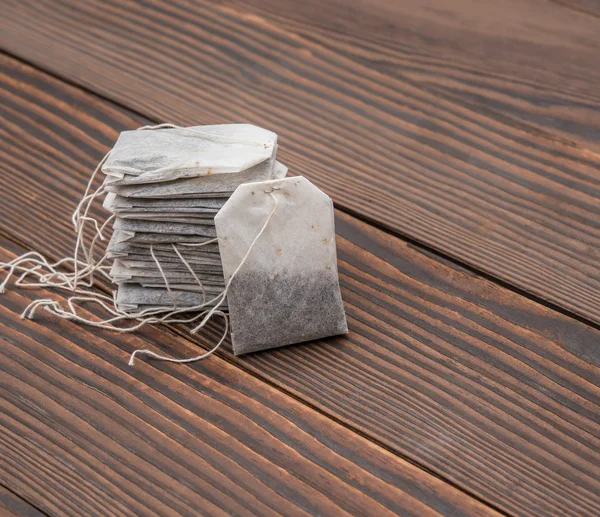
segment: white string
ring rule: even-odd
[[[110,267],[102,264],[109,258],[106,249],[98,261],[94,259],[94,251],[98,240],[105,241],[103,232],[116,215],[111,215],[100,226],[96,219],[88,214],[96,199],[106,192],[103,184],[91,193],[92,186],[100,170],[110,155],[110,150],[96,166],[87,184],[82,198],[72,216],[76,237],[73,256],[64,258],[52,263],[37,252],[28,252],[8,262],[0,263],[0,269],[8,269],[7,275],[0,285],[0,293],[4,292],[10,278],[16,273],[21,274],[14,284],[21,287],[40,287],[67,290],[74,294],[67,299],[67,308],[63,308],[58,301],[47,298],[32,301],[22,312],[21,318],[33,318],[37,309],[41,307],[55,316],[99,328],[121,332],[132,332],[150,323],[192,323],[203,317],[202,322],[190,331],[194,333],[205,326],[212,316],[217,315],[225,318],[225,333],[213,349],[197,357],[189,359],[175,359],[161,356],[149,350],[137,350],[132,353],[129,364],[133,365],[136,354],[153,359],[182,363],[192,362],[206,358],[216,351],[224,341],[228,331],[227,314],[219,308],[224,302],[231,283],[248,258],[254,246],[266,228],[278,206],[278,201],[272,191],[267,191],[275,201],[274,207],[237,268],[231,276],[223,291],[208,301],[204,287],[188,262],[173,244],[173,249],[202,289],[203,303],[192,307],[177,308],[176,301],[164,271],[151,246],[150,251],[175,306],[153,307],[135,312],[128,312],[118,309],[115,291],[111,296],[85,289],[93,287],[95,272],[110,280]],[[255,145],[267,145],[208,133],[167,123],[154,126],[143,126],[137,130],[148,130],[168,128],[179,129],[204,136]],[[78,306],[85,303],[96,304],[109,314],[108,318],[91,320],[78,314]],[[88,247],[85,241],[85,224],[93,224],[95,233]],[[183,247],[200,247],[217,242],[217,238],[197,243],[181,243]],[[130,320],[135,323],[128,327],[115,325]],[[196,313],[192,317],[186,318],[179,317],[183,312]]]
[[[221,311],[216,311],[214,314],[222,316],[225,323],[225,327],[223,335],[215,347],[203,354],[192,358],[182,359],[177,359],[166,356],[162,356],[150,350],[146,349],[135,350],[131,355],[128,362],[129,366],[134,366],[135,359],[136,355],[142,355],[146,358],[169,362],[182,364],[183,363],[192,363],[207,358],[218,350],[228,334],[229,321],[227,315]]]
[[[195,247],[201,247],[206,245],[209,244],[217,242],[218,241],[217,237],[209,240],[198,243],[179,243],[180,246]]]
[[[154,253],[153,246],[151,243],[150,248],[150,253],[165,283],[166,288],[169,296],[173,302],[173,306],[177,308],[177,302],[175,297],[171,289],[168,281],[166,276],[160,263]]]
[[[201,281],[200,281],[190,265],[181,254],[178,249],[176,245],[172,242],[172,246],[175,252],[178,256],[181,261],[187,268],[196,281],[199,285],[202,291],[203,297],[203,303],[207,302],[206,301],[206,292],[204,287]]]
[[[218,304],[213,308],[199,325],[190,332],[195,333],[205,325],[212,315],[212,313],[220,307],[224,301],[230,286],[233,280],[245,263],[256,243],[267,227],[267,226],[278,207],[279,203],[277,198],[273,195],[273,190],[279,190],[274,188],[274,189],[267,191],[274,201],[274,206],[261,229],[252,242],[249,248],[236,269],[232,274],[224,289],[221,294],[216,297],[221,298]]]

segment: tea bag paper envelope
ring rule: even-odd
[[[173,305],[173,301],[170,297],[166,289],[147,287],[143,287],[137,284],[123,284],[119,286],[117,297],[117,307],[121,310],[136,310],[141,306],[146,307],[150,306],[165,307],[169,307]],[[179,308],[191,307],[199,305],[205,301],[202,292],[184,291],[172,291]],[[213,300],[221,288],[207,286],[205,289],[207,301]]]
[[[126,259],[121,259],[121,263],[128,269],[151,270],[158,270],[156,263],[148,260],[133,260],[128,258]],[[187,265],[180,261],[173,261],[169,259],[166,260],[162,257],[157,257],[163,270],[184,271],[189,271]],[[220,261],[218,264],[212,263],[193,263],[187,262],[195,272],[222,272],[222,267]]]
[[[179,284],[170,282],[169,284],[171,289],[188,292],[197,292],[202,293],[202,288],[207,294],[207,301],[214,305],[214,303],[219,302],[220,299],[215,300],[218,294],[222,292],[223,288],[223,285],[210,285],[203,282],[203,288],[196,284]],[[144,288],[157,289],[162,289],[167,290],[162,286],[158,286],[155,284],[146,283],[145,281],[140,281],[138,285],[140,285]],[[224,310],[228,307],[226,301],[222,304],[220,304],[219,309]],[[137,285],[135,284],[120,284],[120,287],[128,285]],[[154,303],[149,303],[149,305],[154,305]]]
[[[214,225],[214,219],[200,218],[180,216],[172,216],[156,215],[146,216],[144,215],[140,216],[135,214],[133,215],[121,215],[120,217],[124,220],[133,219],[141,221],[155,221],[169,223],[189,223],[203,225]]]
[[[197,126],[185,129],[168,129],[128,131],[122,132],[102,168],[102,172],[116,179],[133,176],[146,183],[168,181],[180,178],[203,176],[215,173],[223,174],[240,172],[271,158],[277,141],[277,134],[250,124],[229,124],[227,125]]]
[[[157,183],[116,186],[111,184],[106,184],[106,191],[118,194],[121,197],[131,198],[160,199],[197,198],[208,198],[229,197],[239,184],[277,178],[287,173],[287,167],[277,163],[273,158],[237,174],[214,174],[209,176],[197,177]],[[110,210],[110,206],[104,206]]]
[[[339,287],[336,253],[332,200],[303,177],[293,177],[287,179],[241,185],[216,216],[215,223],[225,278],[227,283],[238,267],[275,206],[271,191],[277,200],[277,208],[240,269],[233,278],[227,294],[227,299],[231,321],[233,349],[235,355],[346,333],[348,329]]]
[[[215,213],[224,205],[226,199],[220,198],[207,198],[201,199],[193,198],[171,199],[135,198],[128,198],[120,196],[114,193],[108,193],[103,204],[104,208],[114,213],[147,212],[158,212],[163,211],[172,212],[205,211]]]
[[[143,281],[150,284],[166,285],[164,280],[165,276],[169,282],[198,285],[198,280],[205,282],[211,285],[224,285],[223,275],[219,272],[195,272],[195,276],[191,275],[188,271],[181,271],[163,270],[162,273],[157,270],[145,270],[128,268],[116,259],[111,268],[110,274],[112,279],[115,283]]]
[[[190,272],[187,268],[179,268],[167,267],[165,263],[161,263],[162,272],[157,268],[156,263],[148,263],[148,266],[145,265],[133,267],[118,259],[113,262],[111,269],[111,274],[113,278],[117,275],[122,276],[156,278],[162,278],[163,274],[168,278],[175,277],[188,277],[191,281],[195,281],[195,277]],[[223,279],[223,276],[221,267],[208,266],[204,267],[197,267],[193,268],[194,273],[200,280],[205,276],[212,279]],[[129,279],[123,278],[127,281]]]
[[[150,257],[150,245],[142,243],[130,243],[126,242],[118,243],[114,237],[118,230],[113,233],[107,249],[110,258],[126,257],[132,254],[143,254]],[[194,245],[189,246],[185,244],[178,245],[177,247],[181,254],[187,259],[204,256],[219,258],[218,243],[211,243],[198,247]],[[156,256],[162,256],[166,255],[174,257],[177,257],[172,244],[153,244],[153,250]]]
[[[214,227],[213,229],[214,224],[206,225],[183,223],[171,223],[158,221],[128,220],[117,218],[113,226],[114,229],[131,232],[138,232],[164,234],[196,235],[215,238],[216,234]]]
[[[110,255],[114,257],[114,251],[120,248],[118,245],[126,243],[138,245],[153,246],[161,245],[162,246],[172,245],[174,243],[181,243],[181,245],[189,244],[190,245],[197,244],[200,240],[211,239],[215,237],[216,232],[213,228],[213,235],[207,237],[194,235],[174,234],[166,234],[142,232],[127,231],[115,229],[108,244],[107,249]]]

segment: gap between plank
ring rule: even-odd
[[[600,14],[588,9],[576,5],[572,5],[571,3],[566,0],[547,0],[550,2],[570,10],[583,14],[597,18],[600,18]]]
[[[442,251],[414,238],[392,229],[377,221],[345,207],[336,205],[335,208],[392,236],[407,243],[416,251],[420,253],[443,263],[450,263],[453,267],[457,267],[472,274],[480,277],[492,283],[526,298],[536,303],[600,331],[600,324],[586,318],[561,306],[496,277],[484,271],[480,270],[449,255]]]
[[[18,499],[34,509],[41,514],[47,516],[47,517],[51,517],[51,515],[33,503],[14,491],[14,490],[7,486],[3,483],[0,483],[0,487],[1,486],[13,495]]]

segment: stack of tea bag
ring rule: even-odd
[[[276,160],[277,134],[248,124],[223,125],[129,131],[121,134],[102,168],[105,178],[104,185],[107,193],[103,206],[115,215],[114,232],[107,249],[109,257],[114,259],[111,271],[112,280],[118,285],[117,306],[121,311],[134,312],[161,307],[193,307],[210,300],[223,291],[225,284],[214,220],[217,213],[240,184],[284,178],[288,169]]]

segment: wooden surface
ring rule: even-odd
[[[46,515],[14,493],[2,486],[0,486],[0,510],[2,511],[2,515],[6,517],[42,517]]]
[[[374,511],[379,515],[431,515],[458,514],[472,515],[497,514],[451,486],[223,360],[216,357],[201,369],[160,367],[132,370],[123,359],[131,347],[156,347],[167,341],[189,353],[193,346],[167,330],[154,328],[126,338],[110,333],[97,332],[41,316],[33,323],[21,321],[19,314],[34,293],[7,293],[0,311],[0,325],[5,336],[2,343],[2,469],[4,481],[22,496],[50,515],[196,515],[200,513],[223,515],[366,515]],[[13,246],[1,248],[2,261],[23,250]]]
[[[154,119],[186,124],[244,120],[267,126],[281,134],[281,159],[329,192],[338,206],[387,229],[418,242],[598,324],[600,320],[600,277],[597,267],[600,243],[599,168],[600,96],[598,77],[600,19],[544,0],[485,2],[458,2],[454,12],[443,6],[449,2],[393,2],[389,0],[342,2],[310,2],[254,0],[253,6],[242,2],[154,1],[135,3],[120,0],[75,2],[9,0],[7,14],[1,19],[0,45],[22,58]]]
[[[17,318],[27,301],[50,293],[11,290],[0,299],[2,351],[2,483],[8,490],[1,503],[12,514],[81,515],[211,514],[356,515],[596,515],[600,510],[600,331],[596,323],[599,272],[598,223],[598,92],[594,87],[598,21],[585,12],[547,2],[454,4],[399,2],[327,2],[317,18],[312,3],[253,1],[248,2],[111,4],[101,11],[91,3],[18,3],[1,18],[0,45],[34,66],[5,55],[0,61],[0,93],[3,99],[0,181],[1,261],[32,248],[57,259],[72,248],[70,216],[92,169],[122,130],[165,119],[189,124],[247,119],[280,132],[282,161],[319,184],[335,199],[340,279],[351,332],[348,336],[236,358],[227,347],[205,362],[188,366],[148,364],[126,367],[127,353],[142,346],[186,356],[212,343],[220,331],[218,324],[193,340],[179,327],[148,329],[132,337],[94,331],[41,314],[32,322]],[[523,16],[537,7],[533,31]],[[364,153],[356,147],[363,134],[370,144]],[[503,18],[499,6],[515,10]],[[458,233],[444,233],[451,222]]]

